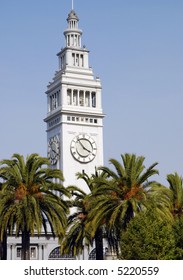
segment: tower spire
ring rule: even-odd
[[[72,10],[74,10],[74,0],[72,0]]]

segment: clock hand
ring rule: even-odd
[[[78,140],[78,141],[84,150],[85,150],[90,153],[91,153],[91,151],[85,147],[81,141],[82,140]]]
[[[51,148],[53,153],[56,154],[57,154],[57,152],[54,144],[52,147],[53,148]]]

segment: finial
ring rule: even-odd
[[[72,10],[74,10],[74,0],[72,0]]]

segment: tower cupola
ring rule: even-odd
[[[67,21],[69,25],[70,30],[71,29],[77,27],[78,29],[78,23],[79,19],[77,15],[74,10],[71,10],[71,11],[68,15]]]
[[[68,27],[64,32],[65,37],[66,41],[66,47],[70,47],[81,48],[81,40],[82,30],[79,29],[78,25],[79,19],[77,15],[73,9],[72,9],[70,13],[69,12],[67,20],[68,23]]]

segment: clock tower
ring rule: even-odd
[[[68,16],[67,20],[68,26],[64,32],[65,40],[65,47],[57,54],[59,67],[54,76],[52,81],[48,84],[46,93],[47,97],[47,115],[44,120],[47,124],[47,135],[48,157],[53,168],[57,168],[62,170],[65,179],[64,186],[75,185],[81,188],[87,192],[88,189],[83,180],[77,180],[76,175],[77,172],[85,172],[89,175],[95,172],[95,167],[103,165],[103,117],[101,91],[101,82],[99,78],[94,76],[92,69],[89,65],[89,52],[86,47],[81,45],[82,31],[78,25],[79,19],[73,8]]]

